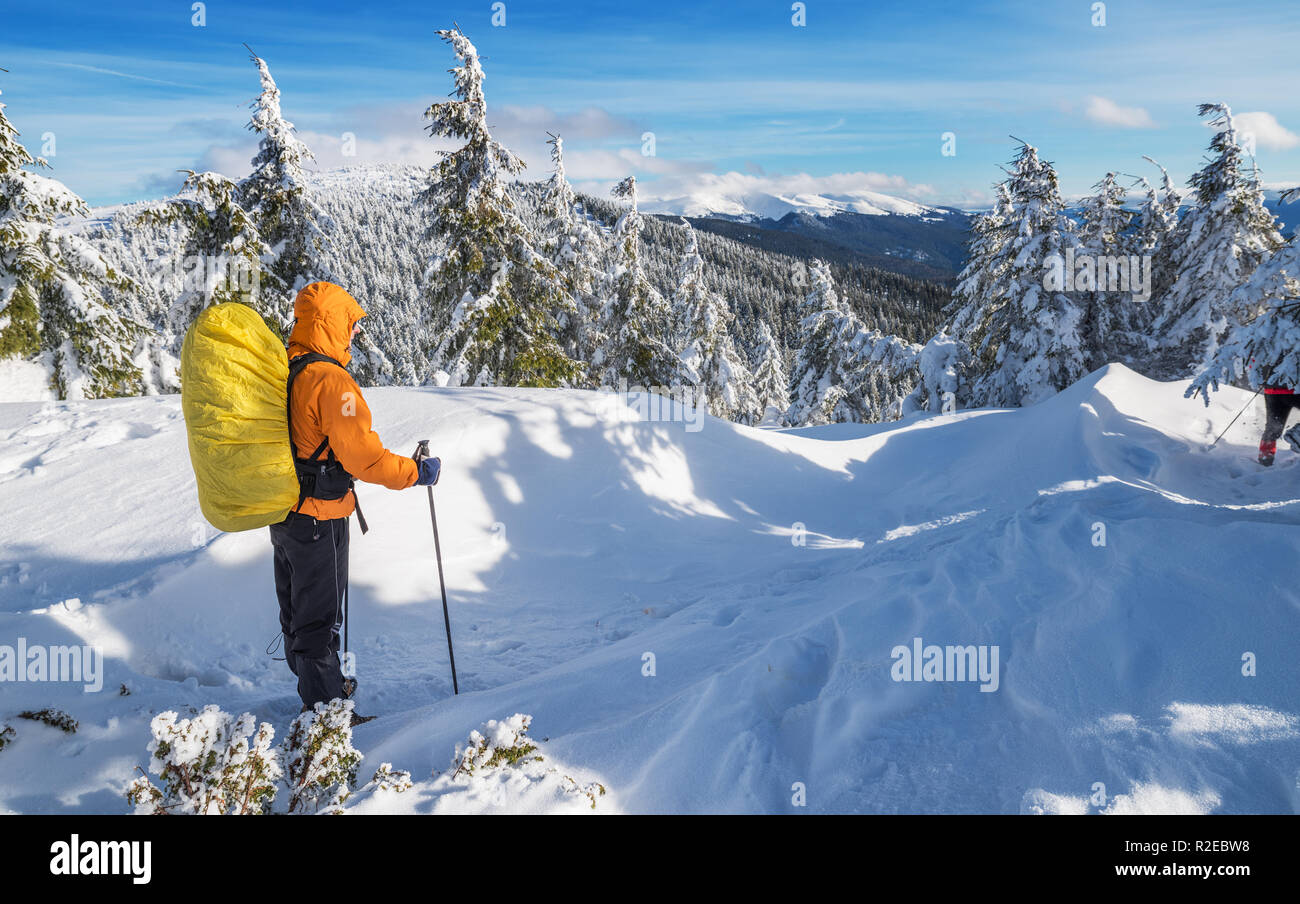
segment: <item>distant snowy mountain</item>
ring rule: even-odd
[[[641,205],[645,212],[693,217],[716,217],[747,221],[778,220],[791,213],[827,217],[843,213],[851,213],[874,216],[893,215],[926,218],[943,218],[953,213],[952,209],[929,206],[913,201],[870,191],[862,191],[839,194],[823,194],[801,193],[786,195],[763,193],[734,194],[705,189],[680,197],[647,201]]]
[[[914,278],[944,281],[953,279],[965,261],[970,216],[959,211],[929,208],[926,215],[882,213],[866,214],[848,211],[827,215],[790,211],[778,219],[741,218],[720,216],[688,217],[695,228],[717,234],[767,251],[803,257],[815,257],[844,264],[872,267]],[[665,217],[676,221],[677,214]]]
[[[797,193],[733,192],[705,187],[682,196],[642,201],[641,210],[667,219],[688,218],[695,227],[768,251],[873,267],[915,278],[949,280],[959,271],[964,261],[969,215],[954,208],[933,206],[873,191],[838,193]]]

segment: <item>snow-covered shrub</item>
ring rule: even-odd
[[[517,713],[506,720],[491,720],[469,734],[468,741],[457,745],[450,775],[435,780],[434,789],[443,784],[449,788],[469,785],[471,792],[500,806],[509,801],[509,807],[529,796],[550,795],[560,798],[576,794],[585,797],[593,810],[599,798],[608,792],[600,782],[581,783],[551,766],[543,766],[538,744],[526,735],[533,719],[530,715]]]
[[[268,723],[257,725],[253,716],[247,712],[236,718],[212,704],[191,719],[179,719],[176,711],[163,712],[153,719],[150,772],[162,779],[161,790],[145,774],[131,783],[126,794],[137,814],[256,815],[267,812],[276,794],[276,784],[283,772],[273,746],[274,731]]]
[[[78,725],[77,721],[64,711],[49,708],[36,711],[24,711],[19,714],[20,718],[41,722],[69,734],[76,733]]]
[[[284,744],[290,795],[289,813],[337,813],[351,794],[356,782],[357,771],[363,755],[352,746],[351,722],[354,704],[351,700],[336,699],[326,703],[317,703],[312,710],[301,714],[294,720]]]
[[[375,773],[370,784],[374,790],[381,791],[389,790],[400,793],[410,789],[413,785],[409,771],[393,770],[391,763],[384,762]]]
[[[490,720],[478,730],[471,731],[467,742],[457,745],[453,765],[452,779],[461,774],[472,775],[479,769],[490,769],[502,764],[513,765],[539,758],[531,756],[538,749],[526,735],[533,717],[517,713],[504,721]]]
[[[5,724],[0,727],[0,750],[2,750],[15,738],[16,734],[11,726]]]
[[[563,778],[566,783],[565,789],[566,793],[579,794],[585,796],[590,802],[591,809],[596,809],[598,798],[605,795],[607,791],[604,785],[598,782],[593,782],[582,784],[566,774]]]

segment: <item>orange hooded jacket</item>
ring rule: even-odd
[[[306,366],[294,381],[289,405],[291,416],[291,434],[298,457],[310,456],[327,436],[330,448],[346,470],[357,479],[396,490],[414,486],[419,470],[413,459],[389,452],[371,427],[371,413],[356,383],[346,371],[327,362],[314,362]],[[350,346],[353,326],[367,315],[356,300],[339,285],[320,281],[302,288],[294,302],[295,321],[288,346],[289,360],[310,352],[325,354],[345,366],[351,361]],[[298,511],[321,520],[347,517],[355,510],[355,496],[351,493],[338,500],[306,499]]]

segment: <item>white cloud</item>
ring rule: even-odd
[[[504,105],[489,108],[488,119],[494,137],[524,159],[528,167],[519,177],[526,180],[543,180],[551,175],[547,132],[562,134],[566,140],[565,164],[568,177],[576,184],[599,182],[607,195],[609,186],[629,174],[652,177],[693,174],[712,169],[711,163],[641,155],[643,129],[635,123],[593,106],[564,114],[545,106]],[[429,137],[422,114],[428,103],[416,102],[350,109],[322,124],[323,128],[297,130],[298,137],[314,152],[316,169],[329,170],[347,166],[379,164],[434,165],[439,151],[457,148],[462,142]],[[237,141],[214,142],[200,155],[195,168],[220,172],[234,179],[248,175],[258,142],[254,136],[243,136]],[[344,156],[344,135],[350,136],[351,155]],[[183,124],[183,128],[197,130],[204,124],[194,121]]]
[[[427,165],[436,160],[436,151],[455,148],[460,143],[431,138],[422,115],[429,102],[415,101],[350,109],[337,116],[324,128],[317,128],[311,137],[303,136],[324,167],[363,163],[411,163]],[[543,105],[489,105],[487,119],[494,138],[522,157],[528,166],[523,178],[544,178],[550,171],[547,132],[561,134],[566,141],[566,167],[573,168],[571,149],[590,146],[639,149],[642,130],[633,122],[593,106],[570,112],[560,112]],[[357,156],[340,162],[326,160],[317,148],[318,143],[338,145],[344,132],[356,137]]]
[[[1093,95],[1088,97],[1084,113],[1087,118],[1099,124],[1121,128],[1155,128],[1155,123],[1147,110],[1140,107],[1124,107],[1106,98]]]
[[[248,175],[252,170],[252,158],[256,155],[258,147],[256,140],[251,140],[232,145],[213,145],[207,149],[194,167],[197,172],[216,172],[233,179],[240,179]],[[183,175],[178,174],[178,179],[184,179]]]
[[[1281,125],[1273,114],[1261,111],[1234,114],[1235,124],[1239,132],[1254,135],[1257,146],[1282,150],[1293,148],[1300,144],[1300,136],[1290,131]]]

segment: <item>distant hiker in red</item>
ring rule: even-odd
[[[1278,438],[1283,436],[1287,420],[1292,409],[1300,408],[1300,396],[1294,388],[1266,385],[1263,390],[1266,403],[1266,423],[1260,444],[1258,460],[1261,465],[1269,466],[1273,464]],[[1293,450],[1300,454],[1300,423],[1285,434],[1285,438]]]

